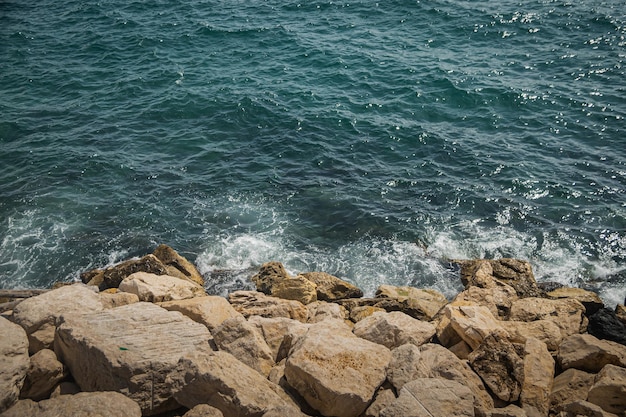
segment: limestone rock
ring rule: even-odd
[[[54,339],[55,323],[56,319],[62,314],[74,312],[80,313],[95,312],[103,310],[103,305],[99,296],[94,288],[79,284],[62,287],[25,300],[14,308],[13,321],[20,325],[25,329],[29,339],[29,350],[31,354],[45,348],[51,348]]]
[[[229,300],[234,309],[242,314],[247,318],[253,315],[258,315],[264,317],[284,317],[300,321],[306,324],[308,317],[308,311],[302,303],[292,300],[285,300],[275,297],[267,296],[260,292],[250,291],[236,291],[229,294]]]
[[[28,339],[25,331],[19,326],[0,316],[0,413],[13,405],[17,400],[29,368],[28,343]]]
[[[266,377],[268,376],[272,368],[275,364],[274,359],[274,354],[256,327],[248,323],[242,316],[225,320],[224,322],[213,331],[214,340],[219,350],[227,352],[231,354],[243,363],[256,370]]]
[[[555,377],[549,398],[550,409],[555,412],[557,411],[559,406],[575,400],[586,400],[588,395],[589,390],[594,382],[595,375],[573,368],[569,368],[559,375]]]
[[[518,299],[517,294],[513,288],[507,285],[501,285],[488,288],[483,288],[475,286],[470,286],[456,296],[452,303],[461,305],[474,304],[480,305],[488,308],[494,317],[502,319],[507,319],[511,308],[512,302]]]
[[[235,416],[246,417],[254,417],[263,415],[267,410],[291,404],[282,396],[286,396],[280,388],[265,378],[259,373],[241,362],[229,353],[221,351],[214,352],[205,348],[196,350],[188,353],[181,359],[175,369],[167,378],[167,383],[179,403],[191,409],[199,404],[208,404],[218,409],[227,417]]]
[[[274,261],[263,264],[258,273],[251,278],[255,284],[258,291],[270,296],[274,285],[282,281],[282,280],[290,278],[282,263]]]
[[[393,389],[385,389],[381,388],[377,393],[374,400],[367,409],[361,417],[379,417],[382,410],[386,408],[395,402],[396,398]]]
[[[58,357],[69,369],[71,374],[83,391],[119,391],[138,403],[144,415],[156,414],[178,407],[164,379],[177,366],[179,358],[187,352],[207,347],[210,333],[204,325],[197,323],[177,312],[170,312],[153,304],[140,302],[96,313],[63,315],[59,320],[54,345]]]
[[[468,344],[463,341],[461,341],[447,349],[460,359],[465,360],[468,358],[470,353],[471,353],[471,349]]]
[[[317,299],[323,301],[333,301],[341,299],[354,298],[359,298],[363,296],[362,290],[350,283],[324,272],[307,272],[300,275],[302,275],[317,286]]]
[[[549,350],[553,351],[557,350],[563,339],[561,330],[557,324],[551,320],[537,320],[532,322],[510,321],[502,321],[501,324],[509,335],[509,340],[513,343],[519,343],[524,344],[530,337],[535,338],[546,344]]]
[[[294,417],[309,417],[303,413],[296,407],[287,405],[277,407],[273,408],[265,412],[261,417],[287,417],[285,416]]]
[[[517,406],[511,404],[506,407],[502,408],[497,408],[486,412],[484,417],[528,417],[525,411]]]
[[[310,326],[301,322],[283,317],[273,318],[269,318],[258,316],[252,316],[248,319],[248,323],[256,327],[263,337],[272,352],[272,357],[277,363],[286,357],[292,345],[298,337],[304,335]]]
[[[418,346],[411,344],[406,344],[392,350],[392,357],[387,368],[387,379],[392,385],[397,393],[407,383],[417,378],[423,378],[430,377],[429,371],[421,362],[421,352]]]
[[[582,303],[586,310],[586,315],[591,316],[600,309],[604,307],[604,304],[600,297],[595,293],[581,288],[561,287],[548,292],[546,293],[547,297],[554,299],[574,299]]]
[[[442,313],[436,326],[436,334],[437,338],[442,345],[449,348],[462,342],[467,344],[463,339],[456,331],[452,326],[451,320],[444,314],[451,308],[450,304],[442,309]],[[473,349],[468,344],[470,350]]]
[[[618,317],[615,311],[605,308],[601,308],[594,314],[589,317],[588,333],[598,338],[613,341],[626,346],[626,326]]]
[[[358,322],[353,329],[353,333],[357,336],[378,344],[385,346],[390,349],[400,346],[406,343],[411,343],[419,346],[430,341],[435,333],[435,326],[428,322],[417,320],[401,312],[396,312],[386,313],[378,312]]]
[[[561,343],[557,357],[558,362],[562,369],[574,368],[594,373],[599,372],[605,365],[610,364],[623,367],[626,367],[626,347],[615,342],[605,340],[601,340],[589,334],[572,335],[567,338]]]
[[[523,360],[520,358],[512,344],[505,339],[500,338],[493,334],[489,334],[483,341],[469,356],[469,361],[472,368],[481,378],[496,396],[502,400],[509,403],[517,401],[520,396],[524,374],[523,373]]]
[[[390,298],[395,300],[404,305],[403,310],[412,309],[415,312],[410,316],[423,320],[432,320],[435,316],[448,302],[445,296],[436,290],[428,289],[421,289],[405,286],[400,287],[388,285],[381,285],[377,290],[375,296],[381,298]]]
[[[543,295],[541,290],[538,287],[530,263],[521,260],[506,258],[496,260],[478,259],[474,260],[460,261],[461,267],[461,279],[466,288],[469,286],[477,286],[483,288],[490,288],[507,285],[513,288],[519,297],[539,297]]]
[[[487,336],[494,333],[506,338],[510,337],[502,326],[500,321],[494,318],[488,308],[480,306],[464,305],[449,305],[444,308],[444,314],[450,321],[450,325],[463,340],[473,349],[477,348]]]
[[[25,399],[31,399],[35,401],[39,401],[48,398],[55,387],[66,376],[66,372],[62,363],[58,361],[56,354],[52,350],[46,349],[42,349],[33,355],[30,359],[30,366],[20,394],[20,398]]]
[[[120,306],[134,303],[139,302],[139,297],[135,294],[124,292],[120,292],[112,293],[100,292],[100,300],[104,308],[106,309],[118,307]]]
[[[315,301],[317,301],[316,285],[301,275],[296,276],[296,277],[284,279],[274,284],[271,289],[271,295],[274,297],[290,300],[295,300],[300,302],[305,305]]]
[[[595,382],[589,391],[587,401],[602,407],[605,411],[616,414],[624,413],[626,410],[626,369],[608,364],[595,376]]]
[[[524,347],[523,370],[523,375],[520,398],[520,402],[522,407],[529,416],[547,416],[549,411],[549,395],[552,388],[555,370],[555,363],[545,343],[531,337],[527,339]]]
[[[457,382],[436,378],[420,378],[406,384],[400,391],[397,399],[388,407],[381,411],[380,416],[385,417],[471,417],[475,416],[472,404],[473,399],[471,391],[465,386]]]
[[[155,256],[150,254],[138,259],[133,259],[125,261],[99,272],[89,281],[90,285],[97,284],[101,290],[109,288],[117,288],[124,279],[134,273],[141,272],[150,273],[158,275],[167,275],[167,267]],[[83,274],[88,276],[90,273]],[[86,280],[81,276],[84,282]]]
[[[224,297],[216,296],[203,296],[182,300],[170,301],[159,303],[159,306],[170,311],[178,311],[195,321],[205,325],[211,332],[226,320],[231,318],[242,317]]]
[[[157,247],[153,253],[166,267],[167,271],[167,275],[189,280],[201,286],[204,286],[204,279],[195,266],[184,257],[182,256],[173,249],[167,245],[162,244]]]
[[[285,376],[289,384],[296,389],[309,405],[324,415],[340,417],[355,417],[364,412],[379,387],[385,381],[386,375],[385,369],[391,358],[391,352],[383,346],[354,336],[343,322],[328,320],[311,326],[305,335],[301,337],[292,349],[285,366]]]
[[[350,309],[349,316],[350,320],[356,323],[360,321],[365,318],[370,316],[377,312],[385,312],[386,310],[382,308],[378,307],[370,306],[358,306]]]
[[[207,404],[198,404],[190,410],[183,415],[183,417],[224,417],[222,412],[218,409]]]
[[[167,275],[158,275],[141,272],[137,272],[129,276],[122,281],[119,286],[119,290],[137,295],[141,301],[152,302],[159,302],[188,299],[188,298],[207,296],[204,288],[192,282]]]
[[[580,333],[585,331],[587,324],[587,320],[585,316],[585,308],[580,302],[574,299],[561,299],[553,300],[544,298],[531,297],[518,300],[512,303],[509,320],[513,320],[531,322],[537,320],[548,320],[553,321],[561,330],[562,337],[567,337],[571,335]]]
[[[38,402],[30,400],[21,400],[14,406],[3,414],[2,417],[31,417],[33,416],[42,417],[77,416],[84,417],[98,417],[102,416],[113,417],[142,417],[141,409],[138,404],[120,393],[114,392],[84,392],[73,395],[66,395]]]
[[[580,400],[576,400],[563,405],[559,408],[560,412],[555,417],[619,417],[614,414],[607,412],[597,405],[589,402]]]
[[[342,320],[346,320],[348,315],[347,310],[342,306],[336,303],[332,303],[323,301],[317,301],[307,305],[308,313],[308,323],[316,323],[327,319]]]

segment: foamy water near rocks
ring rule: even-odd
[[[445,417],[456,416],[512,417],[626,416],[626,345],[619,343],[624,306],[618,306],[615,312],[605,309],[597,295],[581,289],[558,288],[545,293],[535,281],[529,263],[516,259],[458,261],[465,289],[451,301],[429,288],[381,286],[373,298],[367,298],[351,283],[323,272],[309,271],[291,277],[279,262],[265,263],[252,278],[258,291],[235,291],[225,298],[205,293],[197,268],[169,247],[161,245],[152,254],[105,269],[84,272],[83,283],[62,286],[35,296],[1,305],[0,330],[0,416],[60,415],[106,416],[225,416]]]

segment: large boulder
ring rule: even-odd
[[[502,321],[501,324],[509,335],[508,339],[513,343],[525,344],[528,338],[535,338],[546,344],[549,350],[553,351],[557,350],[563,339],[562,333],[560,328],[553,320],[538,320],[530,322],[514,321]]]
[[[590,373],[573,368],[569,368],[554,378],[549,399],[550,409],[554,414],[558,411],[560,406],[572,401],[579,400],[586,401],[589,390],[593,384],[595,375]]]
[[[363,413],[371,401],[376,391],[386,379],[386,368],[391,358],[391,352],[384,346],[356,337],[343,322],[329,320],[311,326],[305,335],[301,337],[292,348],[285,365],[285,376],[288,382],[306,401],[309,405],[324,415],[340,417],[355,417]]]
[[[382,410],[393,404],[395,402],[396,398],[394,391],[391,389],[381,387],[376,394],[374,399],[370,405],[363,414],[362,417],[379,417]]]
[[[27,374],[29,367],[28,344],[28,339],[26,333],[23,328],[0,316],[0,413],[13,405],[17,400]]]
[[[35,401],[39,401],[48,398],[55,387],[60,382],[66,377],[67,373],[62,363],[58,360],[54,351],[47,349],[42,349],[33,355],[30,359],[30,366],[20,394],[20,398],[25,399],[31,399]]]
[[[271,296],[272,289],[277,283],[290,278],[290,276],[284,267],[282,263],[276,261],[272,261],[263,264],[260,268],[258,273],[254,275],[251,279],[255,284],[258,291]]]
[[[141,409],[138,404],[124,395],[116,392],[85,392],[72,395],[65,395],[50,399],[37,402],[30,400],[22,400],[6,412],[2,414],[2,417],[54,417],[65,416],[98,417],[102,416],[113,417],[142,417]]]
[[[516,291],[511,287],[507,285],[500,285],[487,288],[483,288],[476,286],[469,286],[455,297],[451,304],[467,305],[465,304],[476,304],[488,308],[494,317],[501,319],[507,319],[511,308],[512,302],[518,299]]]
[[[308,323],[316,323],[327,319],[340,320],[346,320],[348,317],[348,313],[345,307],[333,302],[317,301],[307,305],[308,313]]]
[[[545,343],[533,338],[528,338],[524,346],[523,369],[523,375],[520,398],[520,402],[527,415],[532,417],[547,416],[550,408],[549,403],[549,397],[553,382],[555,370],[555,363]]]
[[[304,335],[310,326],[309,324],[305,324],[298,321],[282,317],[273,318],[269,318],[258,316],[251,316],[248,320],[249,324],[255,326],[260,333],[271,350],[273,359],[278,362],[286,357],[292,345],[300,336]]]
[[[624,324],[613,310],[606,308],[601,308],[594,314],[589,317],[588,333],[598,338],[613,341],[626,346],[626,324]]]
[[[419,378],[408,383],[400,390],[398,398],[389,406],[381,411],[380,417],[474,417],[474,412],[472,404],[473,400],[472,393],[466,386],[457,382],[438,378]]]
[[[597,405],[583,400],[578,400],[574,401],[568,402],[559,407],[559,412],[555,417],[618,417],[617,415],[607,412]]]
[[[605,340],[601,340],[589,334],[581,334],[579,335],[573,335],[567,338],[561,343],[557,357],[557,361],[563,370],[574,368],[593,373],[599,372],[605,365],[610,364],[623,367],[626,367],[626,347],[618,343]]]
[[[183,279],[189,280],[201,286],[204,286],[204,279],[195,266],[184,257],[182,256],[173,249],[167,245],[162,244],[157,247],[153,253],[165,266],[167,271],[166,275],[174,276]]]
[[[158,275],[142,272],[137,272],[125,278],[119,285],[119,291],[131,293],[137,295],[140,301],[151,302],[159,302],[188,299],[188,298],[207,296],[203,287],[191,281],[181,279],[167,275]]]
[[[222,412],[218,409],[207,404],[198,404],[190,410],[183,415],[183,417],[224,417]]]
[[[139,272],[144,272],[159,275],[166,275],[168,271],[167,267],[153,254],[149,254],[139,259],[133,259],[125,261],[110,267],[103,270],[97,269],[85,272],[81,274],[81,281],[86,284],[98,286],[101,291],[109,288],[117,288],[122,280],[134,273]]]
[[[105,292],[100,292],[100,299],[102,304],[105,309],[120,307],[120,306],[134,303],[139,302],[139,297],[135,294],[124,292],[117,291],[113,293]]]
[[[231,318],[242,317],[224,297],[216,296],[203,296],[182,300],[176,300],[159,303],[159,306],[170,311],[178,311],[195,321],[205,325],[211,332],[226,320]]]
[[[560,287],[547,292],[546,296],[553,299],[574,299],[580,302],[584,306],[586,310],[585,314],[588,316],[592,315],[600,309],[604,307],[604,304],[601,298],[596,293],[581,288],[565,287]]]
[[[446,318],[449,320],[450,326],[472,349],[477,348],[488,335],[496,334],[500,337],[506,338],[510,337],[504,329],[500,321],[495,318],[487,307],[475,305],[448,305],[443,310]]]
[[[375,296],[379,298],[390,298],[402,305],[402,311],[412,310],[410,316],[422,320],[431,321],[437,314],[448,302],[445,296],[436,290],[428,289],[419,289],[407,286],[401,286],[381,285],[377,290]]]
[[[269,381],[256,371],[241,362],[229,353],[221,351],[213,352],[205,348],[189,352],[182,357],[177,366],[167,377],[167,382],[170,389],[179,403],[190,409],[200,404],[207,404],[220,410],[225,417],[254,417],[261,416],[269,410],[292,405],[280,387]]]
[[[594,384],[589,391],[587,401],[602,407],[605,411],[616,414],[622,415],[626,410],[626,369],[612,365],[607,365],[596,375]]]
[[[219,350],[227,352],[231,354],[245,364],[261,373],[266,378],[275,364],[274,359],[274,354],[256,327],[249,323],[241,316],[226,320],[212,332],[215,343]]]
[[[284,317],[300,321],[306,324],[308,317],[308,311],[305,305],[295,300],[286,300],[275,297],[267,296],[260,292],[252,291],[236,291],[229,294],[228,299],[234,309],[242,314],[247,318],[254,315],[265,317]]]
[[[318,300],[317,299],[316,284],[310,281],[301,275],[291,278],[287,278],[275,283],[271,289],[271,296],[289,300],[295,300],[300,302],[305,305]]]
[[[401,312],[378,312],[354,324],[353,333],[357,336],[363,338],[372,342],[380,344],[390,349],[400,346],[406,343],[411,343],[419,346],[430,341],[434,335],[436,330],[434,325],[428,322],[415,319]]]
[[[512,304],[509,319],[514,320],[528,322],[539,320],[549,320],[554,322],[561,330],[562,337],[567,337],[571,335],[581,333],[585,331],[587,324],[587,319],[585,316],[585,307],[578,301],[574,299],[559,299],[555,300],[543,298],[531,297],[516,300]]]
[[[31,354],[43,349],[51,349],[54,338],[55,322],[60,315],[73,312],[80,313],[98,312],[104,309],[100,296],[95,288],[79,284],[75,284],[62,287],[25,300],[16,306],[13,313],[13,321],[22,326],[28,335],[29,343],[29,350]]]
[[[348,282],[340,279],[334,276],[324,272],[308,272],[300,274],[317,286],[317,299],[323,301],[335,301],[340,299],[355,298],[359,298],[363,296],[363,292],[359,288]]]
[[[505,285],[512,287],[516,292],[519,297],[539,297],[544,294],[538,287],[530,263],[521,260],[508,258],[493,260],[482,259],[455,261],[461,265],[460,273],[462,282],[466,287],[473,286],[477,286],[483,288],[492,288]]]
[[[211,335],[204,325],[197,323],[177,312],[171,312],[150,303],[140,302],[96,313],[62,315],[59,319],[54,345],[58,357],[69,369],[75,380],[83,391],[119,391],[138,403],[144,415],[152,415],[178,407],[165,380],[166,376],[176,368],[178,361],[185,353],[207,347]]]

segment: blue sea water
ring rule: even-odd
[[[150,252],[158,243],[167,243],[196,263],[207,279],[207,289],[218,294],[249,286],[248,278],[264,261],[279,260],[292,272],[325,271],[354,282],[371,295],[380,283],[436,288],[451,298],[460,288],[458,273],[446,260],[451,258],[514,257],[530,260],[538,280],[578,285],[598,291],[609,306],[624,302],[626,286],[626,10],[620,0],[540,1],[261,1],[38,1],[0,0],[0,288],[36,287],[77,279],[79,272]]]

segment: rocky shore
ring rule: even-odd
[[[225,297],[207,294],[197,268],[171,248],[162,244],[151,254],[107,268],[83,273],[81,282],[0,301],[0,416],[175,416],[276,417],[280,416],[395,417],[483,416],[488,417],[583,416],[626,417],[626,310],[623,305],[608,310],[594,292],[551,284],[537,284],[529,263],[513,259],[457,261],[465,289],[450,301],[435,290],[381,285],[373,298],[364,298],[361,290],[350,283],[323,272],[305,272],[291,277],[279,262],[268,262],[251,278],[258,291],[236,291]]]

